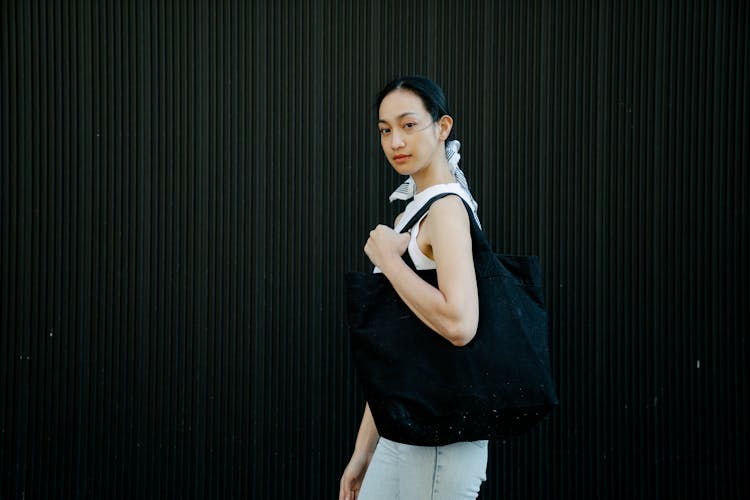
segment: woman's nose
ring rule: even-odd
[[[395,150],[403,146],[404,144],[403,140],[400,134],[395,131],[394,130],[391,134],[391,146],[393,150]]]

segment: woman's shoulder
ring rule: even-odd
[[[440,217],[447,216],[460,216],[461,219],[465,218],[468,222],[468,215],[465,202],[459,194],[453,193],[449,193],[448,195],[433,202],[430,208],[430,214]]]
[[[394,220],[393,227],[395,228],[403,218],[405,212],[401,212],[396,216]]]
[[[468,192],[457,183],[435,186],[436,190],[430,197],[443,196],[433,202],[430,208],[430,212],[435,212],[435,210],[443,216],[452,214],[461,219],[468,220],[470,212],[477,224],[481,227],[478,217],[476,213],[477,205],[473,198]]]

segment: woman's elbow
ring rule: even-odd
[[[451,343],[453,345],[457,347],[463,347],[469,344],[474,338],[476,336],[478,323],[477,321],[472,321],[461,324],[457,324],[454,329],[453,327],[446,337]]]

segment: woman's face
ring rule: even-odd
[[[420,97],[412,91],[403,89],[397,89],[390,93],[382,100],[379,110],[379,119],[378,123],[383,151],[394,169],[402,175],[411,175],[432,164],[434,160],[445,154],[443,144],[450,131],[451,121],[447,129],[441,121],[435,122],[425,107]]]

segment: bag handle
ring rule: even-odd
[[[428,200],[405,225],[400,232],[402,234],[409,231],[424,215],[430,208],[433,203],[447,196],[453,195],[459,197],[468,213],[472,240],[478,242],[482,242],[482,246],[492,253],[492,249],[477,221],[476,215],[467,202],[456,193],[449,192],[445,193],[441,193]]]
[[[490,244],[487,240],[482,229],[478,224],[476,216],[471,208],[465,200],[455,193],[449,192],[437,194],[427,201],[405,225],[400,232],[402,234],[410,230],[429,210],[433,203],[447,196],[458,196],[465,208],[469,217],[470,227],[472,242],[472,251],[475,255],[475,265],[479,253],[484,252],[491,256],[495,256],[493,250]],[[407,251],[403,255],[404,259],[410,267],[414,268],[413,263]]]
[[[455,193],[450,192],[446,193],[441,193],[428,200],[404,226],[400,232],[402,234],[408,232],[429,210],[433,203],[447,196],[454,195],[460,198],[467,212],[469,218],[472,243],[472,253],[474,254],[475,268],[478,263],[477,260],[479,253],[484,252],[493,255],[492,248],[484,236],[484,234],[478,224],[474,213],[465,200]],[[416,271],[416,267],[407,250],[402,256],[407,265]]]
[[[409,231],[429,210],[430,206],[435,202],[445,197],[450,195],[454,195],[459,196],[454,193],[441,193],[428,200],[417,212],[406,224],[399,233],[404,233]]]
[[[492,247],[478,223],[473,211],[466,201],[455,193],[440,193],[427,201],[407,223],[400,233],[406,232],[416,224],[429,209],[433,203],[449,195],[459,196],[469,216],[472,244],[472,251],[476,273],[478,277],[487,275],[487,273],[500,274],[509,279],[515,280],[522,285],[531,285],[541,287],[541,276],[539,270],[537,256],[526,256],[504,255],[495,254]],[[417,269],[407,250],[402,256],[407,265],[414,270]]]
[[[433,203],[453,193],[441,193],[428,200],[405,225],[401,230],[400,234],[406,233],[426,214]],[[416,271],[416,266],[410,256],[407,248],[402,257],[406,264],[412,269]]]

